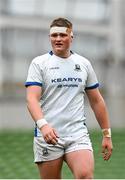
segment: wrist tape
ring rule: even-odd
[[[111,129],[109,128],[105,129],[102,129],[103,138],[104,137],[111,137]]]
[[[48,124],[46,120],[43,118],[38,120],[37,119],[36,123],[39,129],[45,125]]]

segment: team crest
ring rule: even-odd
[[[43,156],[47,156],[48,154],[48,149],[46,148],[44,148],[42,152],[43,152]]]

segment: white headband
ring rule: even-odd
[[[66,33],[67,35],[68,31],[69,28],[65,27],[61,27],[55,26],[53,27],[51,27],[50,30],[50,35],[54,33]],[[73,38],[73,32],[71,31],[70,33]]]

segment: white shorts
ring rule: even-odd
[[[58,143],[56,145],[48,144],[44,141],[43,137],[34,137],[34,162],[41,162],[53,160],[57,159],[61,157],[65,154],[71,152],[83,149],[87,149],[93,151],[92,145],[88,134],[86,134],[79,137],[73,137],[75,136],[68,137],[58,138]]]

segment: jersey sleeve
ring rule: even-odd
[[[41,70],[39,66],[39,64],[38,64],[33,60],[29,67],[27,79],[25,83],[25,85],[26,87],[35,85],[38,86],[42,86],[42,82],[43,82]]]
[[[90,62],[89,61],[87,68],[88,66],[88,75],[86,85],[86,89],[85,87],[86,90],[93,89],[99,87],[99,84],[94,70]]]

